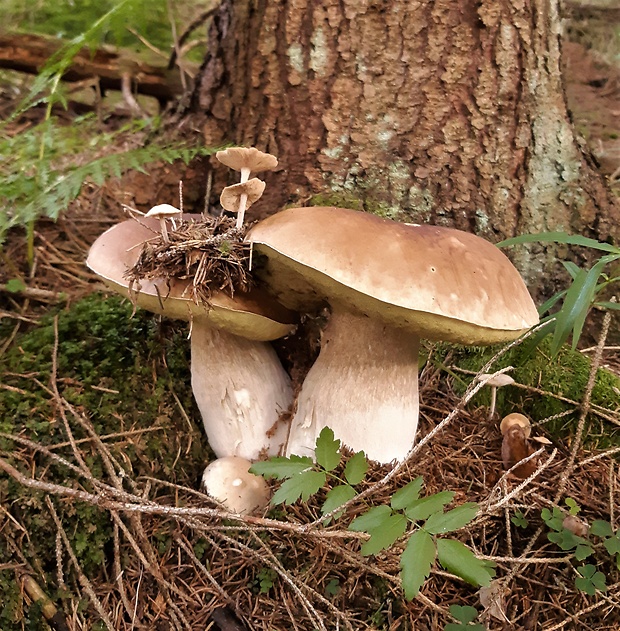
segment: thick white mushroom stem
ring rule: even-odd
[[[273,349],[268,343],[249,340],[214,328],[204,319],[198,318],[193,321],[191,339],[191,363],[192,389],[200,411],[210,446],[218,457],[236,456],[255,461],[261,454],[276,455],[283,451],[288,432],[288,424],[279,420],[280,414],[290,408],[292,401],[292,391],[290,381]]]
[[[316,438],[325,426],[330,427],[343,444],[355,451],[363,450],[370,459],[385,463],[404,458],[413,444],[417,429],[419,409],[418,396],[418,359],[419,337],[406,331],[390,327],[368,317],[351,313],[332,305],[332,312],[328,325],[323,334],[320,355],[306,377],[297,401],[297,410],[292,422],[286,454],[313,455]]]

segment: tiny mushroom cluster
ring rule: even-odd
[[[226,211],[237,213],[236,228],[240,229],[243,225],[246,210],[262,196],[265,188],[265,183],[257,178],[248,179],[251,173],[256,173],[276,169],[278,162],[275,156],[260,151],[255,148],[233,147],[216,153],[216,157],[222,164],[240,172],[240,183],[224,188],[220,197],[220,203]]]

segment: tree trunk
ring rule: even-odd
[[[257,146],[278,156],[281,168],[265,178],[268,184],[263,200],[256,205],[259,214],[271,213],[287,205],[324,204],[359,208],[404,221],[453,226],[496,241],[517,234],[556,230],[619,241],[620,213],[588,153],[577,140],[566,107],[561,77],[560,19],[557,0],[436,0],[432,2],[397,0],[223,0],[210,26],[210,49],[190,98],[179,112],[182,124],[202,128],[207,144],[231,143]],[[537,246],[515,248],[512,256],[535,293],[549,286],[557,269],[558,248]],[[217,193],[225,183],[226,171],[218,169],[213,190]]]

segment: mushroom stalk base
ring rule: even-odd
[[[283,451],[288,431],[288,424],[279,420],[281,414],[289,409],[292,403],[292,391],[290,381],[273,349],[268,343],[248,340],[211,327],[203,320],[199,318],[193,321],[191,340],[191,371],[193,392],[203,419],[204,426],[210,446],[218,457],[236,456],[255,461],[261,454],[276,455]]]
[[[343,444],[355,451],[363,450],[370,459],[385,463],[404,458],[413,444],[417,428],[419,410],[418,395],[418,359],[419,337],[403,330],[389,327],[365,316],[354,314],[335,308],[323,334],[320,355],[306,377],[297,401],[297,410],[293,419],[286,454],[308,455],[313,456],[316,439],[324,427],[330,427]]]

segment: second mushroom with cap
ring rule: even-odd
[[[273,349],[266,341],[288,334],[292,328],[292,314],[262,292],[236,292],[234,298],[222,293],[214,294],[209,305],[195,303],[186,295],[191,281],[142,280],[140,288],[133,288],[125,275],[138,258],[142,244],[155,236],[159,227],[157,220],[152,217],[125,221],[112,227],[97,239],[89,253],[87,264],[110,288],[133,299],[138,306],[171,318],[191,320],[191,367],[192,389],[202,416],[209,444],[217,456],[239,456],[251,460],[257,459],[263,452],[272,455],[279,453],[287,437],[287,425],[278,421],[280,416],[292,404],[292,391],[290,381]]]
[[[383,463],[403,459],[413,445],[418,421],[418,350],[420,337],[477,345],[513,340],[538,322],[538,313],[521,278],[506,256],[492,244],[472,234],[437,226],[402,224],[357,211],[331,207],[289,208],[256,224],[247,235],[256,252],[264,256],[264,266],[256,271],[279,300],[288,307],[308,311],[329,304],[331,315],[323,333],[319,357],[310,370],[299,394],[287,449],[288,454],[312,455],[316,439],[323,427],[329,426],[345,445],[356,451],[364,450],[369,458]]]

